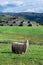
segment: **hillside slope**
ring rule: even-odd
[[[31,21],[41,22],[39,23],[43,25],[43,13],[39,13],[29,12],[22,12],[20,13],[0,13],[0,15],[4,14],[14,16],[20,16],[30,20]]]

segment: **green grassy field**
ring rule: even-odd
[[[14,41],[19,42],[23,42],[28,39],[30,42],[30,43],[35,44],[43,44],[43,34],[27,34],[29,35],[25,34],[16,34],[10,33],[12,34],[8,33],[10,34],[6,33],[0,33],[0,41],[13,42]]]
[[[31,27],[25,27],[13,26],[0,26],[0,33],[8,33],[21,34],[43,34],[43,26],[39,26],[37,27],[38,26],[34,27],[35,26]]]
[[[15,27],[17,26],[13,27],[15,26],[11,27],[9,26],[5,26],[1,27],[0,25],[0,41],[17,41],[22,42],[27,39],[33,43],[39,43],[37,44],[42,43],[43,43],[43,26],[35,27]]]
[[[30,45],[26,53],[24,54],[25,53],[21,54],[23,55],[17,54],[12,53],[11,46],[11,44],[0,44],[0,65],[43,65],[43,46],[37,45]]]
[[[18,54],[20,55],[12,53],[11,46],[13,45],[9,44],[0,44],[0,65],[43,65],[43,45],[31,45],[34,44],[43,44],[43,26],[33,27],[18,27],[14,26],[16,27],[12,26],[14,27],[7,26],[3,26],[1,27],[0,25],[0,41],[7,41],[14,42],[12,41],[24,42],[27,38],[29,40],[31,44],[30,45],[26,53],[25,54],[23,53],[22,55]]]

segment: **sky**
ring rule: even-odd
[[[0,12],[17,12],[15,13],[20,12],[34,12],[43,13],[43,0],[0,0]]]

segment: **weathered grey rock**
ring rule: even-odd
[[[0,22],[0,26],[3,26],[5,24],[1,23]]]
[[[19,26],[23,26],[23,22],[21,21],[19,25]]]
[[[27,22],[23,22],[23,26],[27,26],[29,24]]]
[[[28,26],[32,26],[31,22],[30,24],[29,22]]]

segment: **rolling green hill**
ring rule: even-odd
[[[43,25],[43,13],[39,13],[31,12],[24,12],[16,13],[12,12],[14,13],[6,12],[8,13],[0,13],[0,15],[7,15],[14,16],[18,16],[28,19],[28,20],[38,22],[42,25]]]
[[[0,15],[0,26],[39,26],[39,23],[35,21],[31,21],[28,19],[24,18],[20,16],[16,16],[4,15]]]

